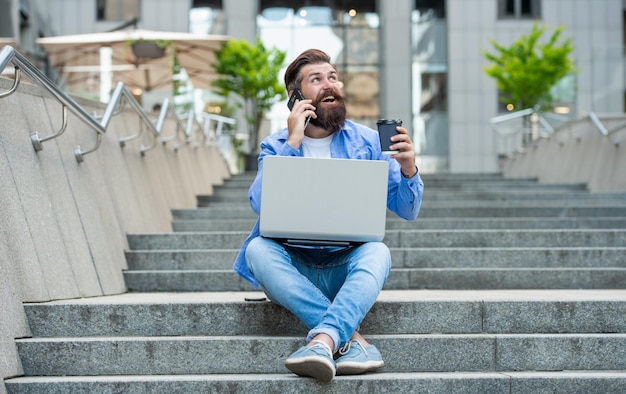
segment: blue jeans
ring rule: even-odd
[[[291,311],[309,328],[307,342],[319,334],[327,334],[333,339],[336,350],[349,340],[377,299],[391,268],[391,258],[389,248],[381,242],[370,242],[354,247],[327,249],[315,249],[291,246],[267,238],[257,237],[251,241],[246,250],[246,260],[248,268],[259,283],[269,299]]]

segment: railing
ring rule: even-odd
[[[546,137],[555,133],[555,129],[562,129],[583,122],[589,122],[604,136],[609,136],[613,133],[626,127],[626,123],[607,129],[598,116],[593,111],[583,116],[573,120],[571,117],[550,113],[540,113],[531,108],[508,114],[497,116],[490,119],[490,126],[502,137],[509,137],[517,135],[521,135],[521,146],[518,146],[516,150],[522,150],[533,141],[541,137]],[[517,126],[507,128],[505,124],[514,122],[518,121]],[[552,117],[557,125],[553,126],[546,118]],[[611,142],[615,144],[619,143],[615,141]],[[521,119],[521,125],[518,123]]]
[[[236,123],[235,119],[230,118],[219,115],[204,112],[199,115],[204,119],[204,123],[203,134],[205,139],[216,140],[220,137],[223,131],[224,125],[235,125]],[[211,125],[213,121],[217,123],[213,135],[211,132]]]
[[[184,131],[185,137],[184,143],[178,144],[174,147],[174,150],[177,150],[185,146],[190,145],[197,147],[201,145],[201,143],[193,139],[193,133],[194,129],[203,136],[202,142],[206,140],[206,136],[204,133],[203,127],[198,120],[194,110],[190,109],[186,115],[187,123]]]
[[[49,140],[60,136],[65,130],[67,126],[67,113],[68,109],[89,126],[97,132],[96,143],[92,148],[83,151],[78,145],[74,150],[74,156],[78,163],[82,162],[85,155],[98,149],[102,138],[114,116],[122,112],[123,108],[127,103],[139,116],[141,121],[139,133],[130,136],[117,138],[120,146],[124,147],[126,143],[141,136],[145,127],[149,128],[154,138],[154,143],[149,146],[141,145],[140,150],[141,155],[157,146],[159,141],[163,144],[177,140],[180,132],[185,133],[184,142],[174,146],[175,151],[189,144],[200,146],[193,138],[194,125],[197,131],[203,135],[203,142],[207,139],[210,133],[210,126],[211,120],[217,121],[215,134],[220,135],[223,124],[235,124],[235,119],[209,114],[199,114],[204,121],[204,125],[199,124],[197,115],[191,109],[187,115],[187,126],[183,126],[181,120],[170,105],[167,97],[163,103],[155,126],[141,106],[122,82],[118,82],[102,115],[90,115],[78,104],[57,87],[53,82],[17,51],[9,46],[5,46],[0,52],[0,73],[11,63],[15,66],[14,84],[7,92],[0,92],[0,99],[9,96],[16,91],[21,80],[21,73],[26,74],[32,81],[41,85],[55,98],[62,104],[62,126],[55,132],[42,138],[35,132],[31,132],[31,142],[36,152],[41,151],[43,147],[42,143]],[[174,135],[167,137],[161,136],[167,116],[174,119],[176,126]]]
[[[158,141],[164,144],[177,139],[179,130],[183,130],[180,120],[169,104],[169,100],[165,98],[161,106],[156,126],[151,121],[141,107],[134,98],[128,89],[120,81],[118,84],[111,97],[111,102],[119,103],[124,100],[131,104],[132,108],[139,113],[142,121],[139,133],[125,137],[119,137],[118,141],[121,147],[125,147],[126,143],[142,136],[145,125],[149,128],[155,138],[153,144],[149,146],[141,145],[139,149],[142,156],[147,152],[153,149],[158,145]],[[165,121],[168,115],[176,120],[176,131],[174,135],[169,137],[165,137],[161,136],[165,123]]]
[[[514,134],[515,133],[530,134],[543,130],[551,135],[554,131],[554,130],[548,121],[544,117],[544,116],[531,108],[530,108],[499,116],[491,118],[490,123],[495,130],[497,132],[502,135]],[[528,119],[530,122],[523,122],[522,127],[512,129],[508,130],[501,125],[514,120],[518,120],[520,119]]]
[[[617,125],[610,128],[607,128],[604,124],[599,118],[596,113],[591,112],[585,116],[570,123],[573,124],[583,122],[589,120],[602,135],[610,139],[611,143],[616,146],[620,146],[620,141],[618,137],[612,135],[621,130],[626,128],[626,123],[622,123]]]
[[[29,77],[32,81],[40,84],[54,97],[62,104],[63,123],[61,128],[56,132],[44,138],[40,138],[36,132],[31,133],[31,140],[36,151],[40,151],[43,147],[40,143],[57,137],[63,133],[67,125],[67,108],[80,119],[92,128],[97,132],[97,142],[95,147],[86,151],[82,151],[79,145],[74,151],[77,162],[82,162],[82,156],[98,148],[102,136],[106,131],[105,127],[93,118],[81,107],[73,100],[64,93],[46,76],[17,51],[13,48],[9,46],[5,46],[0,52],[0,72],[5,69],[9,62],[13,63],[15,67],[15,78],[13,87],[0,97],[6,97],[15,92],[20,82],[21,76],[21,71]]]

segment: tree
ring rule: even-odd
[[[252,44],[242,39],[236,39],[228,40],[221,49],[215,52],[216,62],[212,65],[218,76],[212,83],[219,95],[227,97],[232,93],[242,98],[245,116],[248,124],[249,146],[252,153],[258,153],[258,137],[260,125],[265,113],[277,102],[286,98],[285,88],[279,81],[278,76],[286,56],[286,52],[273,48],[268,50],[261,41],[257,38],[256,43]]]
[[[490,64],[484,68],[485,73],[496,80],[498,89],[506,95],[501,100],[506,103],[511,103],[518,109],[534,108],[539,111],[546,111],[552,108],[554,101],[551,90],[562,78],[574,71],[574,64],[570,56],[573,49],[571,39],[564,40],[562,44],[558,43],[563,30],[562,26],[557,27],[550,38],[544,44],[540,41],[547,27],[540,27],[535,22],[530,33],[521,37],[509,47],[504,47],[493,40],[489,40],[498,53],[483,52]]]

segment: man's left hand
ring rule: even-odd
[[[410,178],[416,174],[417,170],[415,158],[414,146],[407,129],[401,126],[396,127],[397,132],[399,133],[391,137],[391,141],[395,143],[389,147],[390,149],[399,153],[392,154],[391,157],[397,160],[401,167],[402,174],[406,177]]]

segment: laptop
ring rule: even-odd
[[[349,244],[383,240],[385,234],[388,172],[388,162],[380,160],[361,160],[295,157],[287,156],[265,156],[263,160],[260,220],[260,234],[265,237],[282,239],[292,244],[345,246]]]

